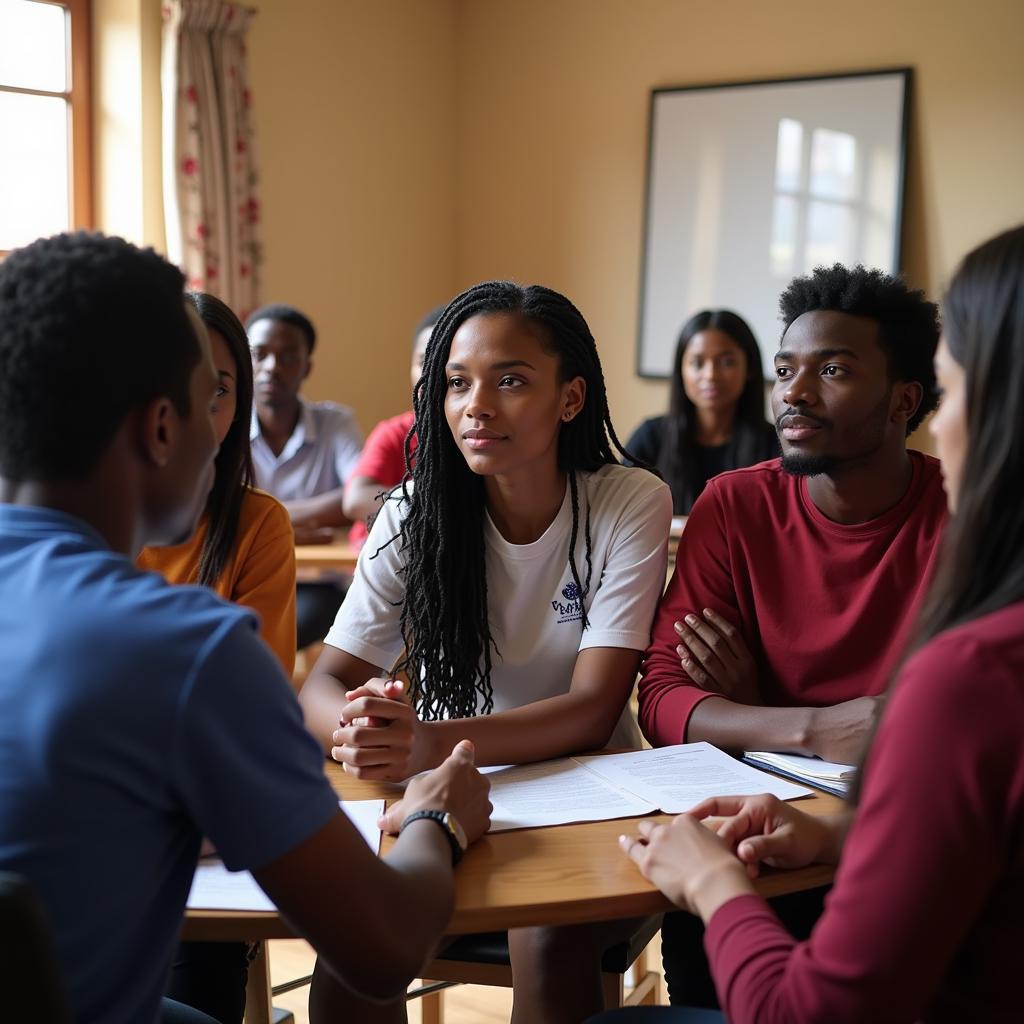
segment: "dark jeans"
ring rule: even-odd
[[[664,973],[671,1006],[717,1008],[719,1004],[703,944],[704,926],[699,917],[682,911],[665,915],[662,930],[662,953]],[[793,937],[801,941],[808,938],[815,923],[822,913],[824,898],[830,886],[770,899],[769,904]]]
[[[179,943],[172,964],[167,990],[168,1002],[173,1001],[198,1010],[202,1015],[195,1020],[204,1024],[210,1018],[221,1024],[241,1024],[245,1008],[249,955],[249,947],[243,943],[219,942],[183,942]],[[180,1017],[182,1024],[190,1021],[189,1017]],[[178,1022],[179,1018],[164,1018],[168,1021]]]
[[[214,1019],[190,1006],[170,999],[164,998],[160,1018],[160,1024],[218,1024]]]
[[[345,595],[345,587],[337,582],[298,582],[296,592],[297,649],[301,650],[313,643],[322,641],[332,625]]]

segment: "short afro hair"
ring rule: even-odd
[[[879,323],[879,339],[887,355],[892,379],[920,382],[923,390],[921,403],[907,425],[907,433],[911,434],[938,404],[938,391],[933,362],[940,332],[938,306],[925,298],[923,291],[910,289],[902,279],[859,264],[852,269],[837,263],[830,268],[818,267],[808,276],[794,279],[780,297],[780,316],[784,324],[783,334],[802,314],[819,310],[830,310],[873,319]]]
[[[12,481],[84,480],[94,469],[130,411],[165,395],[183,416],[189,416],[191,375],[201,356],[200,343],[186,311],[183,274],[151,249],[142,250],[121,239],[78,231],[41,239],[11,253],[0,266],[0,476]]]
[[[276,303],[263,306],[254,311],[247,319],[245,323],[245,329],[247,334],[254,324],[262,320],[272,320],[284,322],[297,328],[301,331],[307,344],[308,352],[312,353],[316,343],[316,332],[313,324],[308,317],[296,308],[286,304]]]

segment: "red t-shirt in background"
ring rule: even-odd
[[[1024,937],[1024,764],[1020,732],[1024,719],[1024,603],[1017,603],[938,636],[909,659],[896,681],[867,762],[860,803],[825,910],[808,941],[797,945],[762,899],[748,894],[725,903],[710,919],[704,940],[722,1005],[730,1022],[768,1024],[891,1022],[1019,1022],[1022,1018],[1020,971]]]
[[[778,459],[723,474],[711,480],[693,508],[680,542],[674,573],[659,606],[638,689],[641,728],[652,745],[683,743],[690,715],[699,702],[712,694],[697,686],[680,666],[674,623],[709,606],[739,628],[756,663],[760,695],[765,706],[828,706],[883,690],[896,663],[928,581],[947,513],[937,460],[911,450],[913,476],[907,492],[897,505],[876,519],[856,525],[842,525],[825,518],[807,494],[807,481],[784,472]]]
[[[400,483],[405,473],[405,439],[414,422],[414,413],[410,410],[381,422],[372,430],[363,447],[360,457],[349,478],[367,477],[379,482],[383,491]],[[356,546],[362,546],[368,534],[366,523],[358,522],[353,524],[349,534],[349,542]],[[415,451],[417,439],[414,435],[411,441],[411,451]]]

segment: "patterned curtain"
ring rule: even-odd
[[[221,0],[168,0],[163,7],[162,87],[163,105],[164,198],[168,256],[185,271],[190,289],[211,292],[230,305],[242,320],[258,305],[261,256],[259,229],[260,209],[252,111],[246,61],[245,36],[256,12]]]

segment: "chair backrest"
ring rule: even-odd
[[[38,1022],[42,1024],[70,1024],[72,1016],[56,955],[51,931],[44,908],[30,885],[21,875],[0,871],[0,1002],[3,1020]]]

